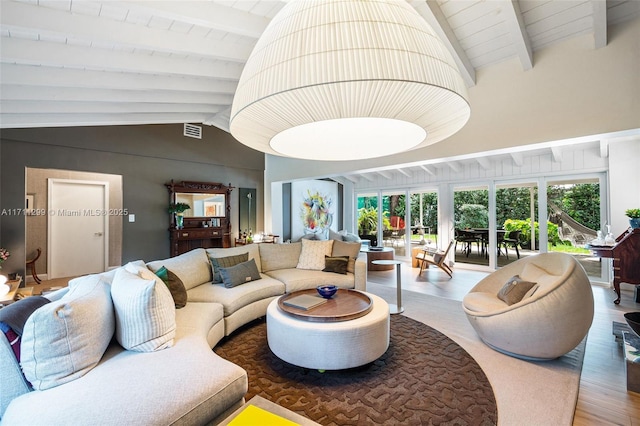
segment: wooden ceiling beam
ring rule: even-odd
[[[74,87],[48,87],[16,85],[12,85],[0,83],[3,101],[42,101],[61,102],[65,101],[82,102],[119,102],[124,104],[131,103],[173,103],[196,104],[227,105],[232,102],[233,96],[224,94],[215,94],[203,92],[189,92],[157,89],[153,91],[145,90],[101,89]]]
[[[126,74],[121,72],[86,70],[55,67],[11,64],[3,63],[0,67],[0,74],[2,78],[2,83],[32,87],[71,87],[124,90],[156,90],[193,92],[228,95],[233,96],[237,85],[237,81],[229,80],[218,80],[212,77],[193,77],[188,79],[167,75]]]
[[[191,77],[209,77],[214,75],[221,79],[238,80],[243,68],[242,64],[233,64],[211,61],[197,61],[182,57],[150,55],[81,46],[13,38],[2,38],[2,59],[6,62],[15,62],[22,65],[58,66],[62,64],[68,68],[112,71],[164,75],[179,75]]]
[[[505,23],[509,31],[510,36],[524,70],[530,70],[533,66],[533,56],[531,44],[517,0],[502,0],[505,19]]]
[[[606,46],[608,42],[607,31],[607,7],[606,0],[591,0],[591,4],[593,9],[594,37],[595,48],[598,49]]]
[[[524,160],[523,154],[519,152],[514,152],[509,154],[512,160],[517,167],[522,167]]]
[[[475,69],[448,22],[436,0],[432,0],[422,1],[414,0],[409,2],[433,29],[451,54],[467,86],[471,87],[476,85],[476,78]]]
[[[241,63],[245,63],[254,45],[225,42],[197,35],[133,24],[96,16],[72,14],[67,11],[53,9],[25,3],[11,2],[4,2],[0,19],[3,29],[10,32],[15,29],[37,33],[41,37],[68,40],[72,38],[84,40],[91,44],[103,43],[130,48],[195,56]]]
[[[387,171],[379,170],[380,171],[376,171],[376,173],[385,178],[389,180],[393,178],[393,175]]]
[[[0,128],[19,128],[52,127],[93,126],[120,125],[172,124],[177,123],[199,123],[203,122],[207,115],[200,113],[174,113],[170,112],[156,113],[141,113],[137,114],[127,113],[106,114],[102,113],[80,114],[11,114],[2,112],[0,115]]]
[[[259,16],[231,7],[224,6],[220,2],[206,1],[178,1],[180,2],[140,0],[136,1],[114,1],[113,4],[119,4],[130,9],[164,18],[188,23],[257,39],[261,36],[269,23],[269,18]],[[282,2],[283,7],[286,2]]]
[[[423,170],[428,174],[432,176],[435,176],[436,174],[431,168],[426,165],[420,165],[419,167]]]

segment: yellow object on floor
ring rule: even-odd
[[[263,425],[268,426],[293,426],[299,424],[291,421],[265,410],[255,406],[249,405],[236,417],[229,423],[229,426],[250,426]]]

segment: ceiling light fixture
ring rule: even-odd
[[[233,102],[230,121],[230,132],[237,140],[250,147],[270,154],[313,160],[350,160],[379,157],[426,146],[440,141],[454,134],[466,124],[470,116],[466,87],[451,55],[424,19],[405,0],[299,0],[288,3],[272,20],[258,41],[243,70]]]

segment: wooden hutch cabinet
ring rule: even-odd
[[[612,263],[614,291],[617,297],[614,301],[615,305],[620,303],[620,284],[624,283],[640,285],[640,228],[630,228],[616,239],[616,244],[610,247],[598,246],[589,246],[594,256],[613,259]]]
[[[176,214],[170,214],[170,255],[173,257],[197,248],[231,247],[230,194],[233,189],[231,185],[224,185],[219,183],[184,181],[177,183],[172,182],[165,184],[170,194],[170,203],[187,203],[191,208],[183,213],[183,226],[179,228],[176,222]]]

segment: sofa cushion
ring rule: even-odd
[[[535,282],[523,280],[517,275],[515,275],[507,280],[507,281],[499,291],[497,296],[501,300],[510,305],[520,302],[525,296],[536,284]]]
[[[186,324],[181,324],[180,337],[176,337],[174,347],[152,353],[142,353],[124,350],[117,343],[110,345],[98,367],[82,379],[42,392],[29,392],[13,400],[2,419],[2,424],[45,425],[72,425],[87,424],[120,425],[204,425],[238,405],[247,391],[247,375],[243,369],[215,354],[200,331],[208,328],[214,318],[210,317],[204,322],[198,323],[195,329]],[[178,312],[201,318],[206,308],[190,303]]]
[[[229,248],[212,248],[206,249],[206,253],[210,258],[213,257],[218,258],[240,254],[247,253],[248,255],[248,259],[255,259],[256,264],[261,272],[261,262],[259,248],[260,244],[247,244],[247,245]]]
[[[343,241],[343,239],[344,239],[342,234],[329,229],[328,235],[328,239],[339,241]]]
[[[165,284],[169,290],[171,294],[174,301],[175,307],[177,309],[183,308],[187,302],[187,294],[186,289],[183,284],[179,277],[165,267],[163,265],[156,273],[157,276],[162,279]]]
[[[295,291],[309,289],[313,289],[320,285],[336,285],[341,288],[354,288],[355,282],[353,274],[349,273],[345,275],[311,270],[305,270],[294,268],[271,271],[266,274],[284,283],[286,292],[289,293]]]
[[[325,256],[325,268],[321,271],[326,272],[331,272],[341,274],[347,274],[347,266],[349,262],[349,256]]]
[[[164,283],[154,274],[145,268],[126,264],[125,268],[119,269],[114,278],[111,288],[111,292],[116,315],[116,337],[121,346],[128,350],[143,352],[149,352],[164,349],[173,345],[176,327],[174,302],[169,291]]]
[[[283,283],[266,275],[262,274],[260,280],[254,281],[238,286],[231,288],[227,288],[222,284],[205,285],[197,287],[188,291],[189,298],[189,302],[215,302],[219,303],[223,306],[225,318],[238,310],[255,302],[263,300],[272,297],[281,295],[285,293],[285,287]],[[339,275],[322,273],[326,275]]]
[[[316,270],[321,271],[325,266],[325,255],[330,256],[332,251],[334,240],[325,240],[321,241],[301,239],[302,247],[298,263],[296,267],[299,269]]]
[[[220,268],[220,274],[221,274],[223,283],[226,288],[230,288],[253,281],[261,279],[261,276],[258,270],[254,259],[249,260],[227,268]]]
[[[358,256],[360,252],[361,244],[360,242],[353,242],[339,241],[335,240],[333,244],[331,256],[335,257],[338,256],[348,256],[349,258],[347,269],[348,272],[354,273],[355,269],[355,261]]]
[[[204,283],[211,281],[211,266],[205,250],[201,248],[198,248],[169,259],[154,261],[147,263],[147,267],[152,271],[155,272],[163,266],[172,271],[183,283],[187,290]]]
[[[21,347],[21,363],[25,376],[31,383],[34,389],[45,390],[74,380],[84,375],[98,364],[114,334],[115,322],[109,285],[97,275],[89,275],[76,282],[61,299],[49,303],[34,311],[25,324]]]
[[[281,269],[295,268],[298,263],[302,247],[302,243],[298,242],[297,243],[283,244],[259,244],[260,257],[262,265],[261,271],[264,273],[274,270]]]
[[[343,237],[343,241],[348,242],[356,242],[360,243],[362,241],[361,240],[359,236],[355,234],[349,233],[346,231],[341,231],[341,233]]]
[[[223,280],[220,271],[221,268],[225,268],[232,267],[238,264],[248,261],[248,253],[244,253],[221,257],[214,257],[210,256],[210,261],[212,266],[213,276],[212,283],[219,283],[223,282]]]

